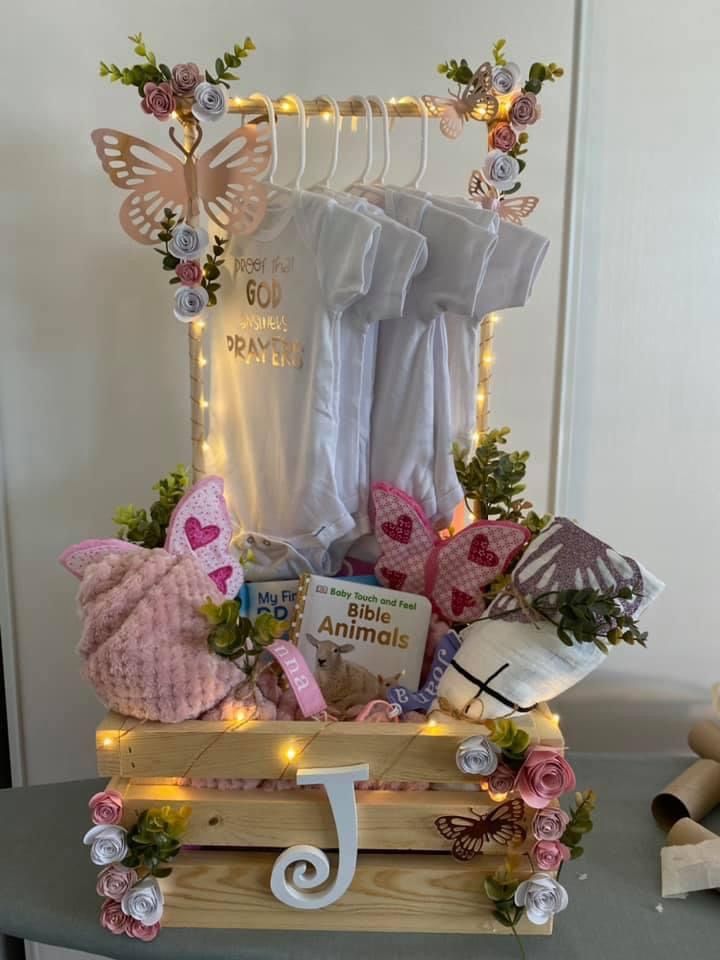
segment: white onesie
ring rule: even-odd
[[[376,221],[315,193],[276,189],[261,227],[251,236],[233,240],[234,275],[223,275],[222,301],[207,324],[208,392],[208,451],[205,468],[225,478],[225,492],[235,527],[241,531],[238,545],[251,547],[257,560],[246,572],[249,580],[296,576],[305,571],[329,572],[328,546],[352,529],[355,522],[338,495],[335,474],[337,435],[337,327],[349,305],[368,292],[381,228]]]

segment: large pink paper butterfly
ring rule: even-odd
[[[496,115],[500,105],[492,90],[492,67],[486,62],[481,65],[464,88],[459,84],[456,92],[449,91],[450,98],[424,95],[421,99],[431,116],[440,117],[440,131],[446,138],[455,139],[461,135],[465,123],[470,119],[482,120],[489,123]]]
[[[478,618],[486,605],[481,590],[500,575],[529,540],[531,533],[524,527],[508,521],[477,521],[448,539],[442,539],[433,528],[419,504],[405,493],[387,484],[375,483],[372,488],[372,501],[374,513],[374,531],[381,551],[374,572],[381,583],[391,588],[425,595],[430,599],[436,612],[447,622],[467,622]]]
[[[474,170],[471,174],[468,187],[470,197],[487,209],[497,212],[500,217],[516,225],[522,225],[524,219],[533,213],[539,202],[539,198],[532,196],[501,196],[496,189],[489,185],[484,178],[482,171]]]
[[[224,484],[220,477],[210,476],[200,481],[190,488],[179,502],[173,512],[164,547],[168,552],[178,556],[190,553],[196,556],[200,564],[220,592],[227,597],[235,597],[244,581],[243,568],[230,551],[230,542],[233,532],[223,493]],[[120,539],[86,540],[65,550],[58,560],[68,571],[80,580],[89,565],[97,562],[107,555],[120,552],[144,550],[144,548]]]

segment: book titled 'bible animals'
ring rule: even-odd
[[[292,637],[311,666],[321,657],[322,641],[329,641],[342,649],[342,658],[365,668],[390,686],[400,682],[410,689],[415,690],[419,683],[431,613],[431,603],[423,596],[348,581],[306,574],[301,579],[292,628]]]

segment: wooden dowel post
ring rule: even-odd
[[[205,475],[204,458],[205,429],[203,407],[204,394],[202,356],[202,334],[204,326],[203,320],[187,323],[189,360],[191,439],[192,451],[191,455],[192,477],[193,484]],[[183,119],[184,149],[189,152],[192,148],[197,136],[197,125],[193,119]],[[199,206],[196,197],[188,197],[186,220],[189,225],[197,227],[199,218]],[[188,156],[185,163],[195,163],[195,156]]]

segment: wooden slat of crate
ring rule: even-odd
[[[124,826],[131,827],[145,808],[167,804],[173,806],[190,805],[193,811],[183,842],[188,845],[284,848],[296,843],[310,843],[326,850],[337,847],[337,837],[329,804],[324,790],[247,791],[186,788],[165,784],[139,783],[114,777],[108,786],[124,795]],[[433,820],[442,815],[467,816],[470,808],[484,814],[495,806],[485,792],[445,791],[357,791],[359,835],[359,849],[413,851],[450,850],[450,844],[436,830]],[[533,841],[529,827],[534,811],[527,808],[524,822],[528,835],[527,842],[514,850],[518,852],[529,848]],[[487,854],[506,854],[509,848],[487,841],[484,849]]]
[[[289,722],[235,722],[190,721],[176,724],[140,723],[110,714],[98,736],[98,769],[101,774],[131,777],[164,777],[294,779],[298,767],[317,767],[369,763],[370,777],[386,780],[452,782],[474,779],[458,773],[454,758],[460,741],[485,729],[475,724],[451,720],[422,725],[404,724]],[[528,731],[533,741],[562,749],[563,741],[558,725],[544,712],[535,711],[517,718],[517,724]],[[295,751],[292,761],[288,760],[288,749]]]
[[[510,932],[492,917],[492,905],[484,894],[483,884],[485,877],[503,864],[502,857],[481,857],[461,865],[445,854],[360,854],[353,884],[340,901],[319,911],[290,909],[276,900],[270,890],[270,875],[276,854],[218,851],[183,851],[174,863],[172,875],[162,883],[165,899],[164,926],[185,927],[289,930],[463,933],[468,934],[506,934]],[[518,927],[520,934],[551,934],[552,923],[536,927],[523,918]],[[522,879],[531,871],[518,871]]]

